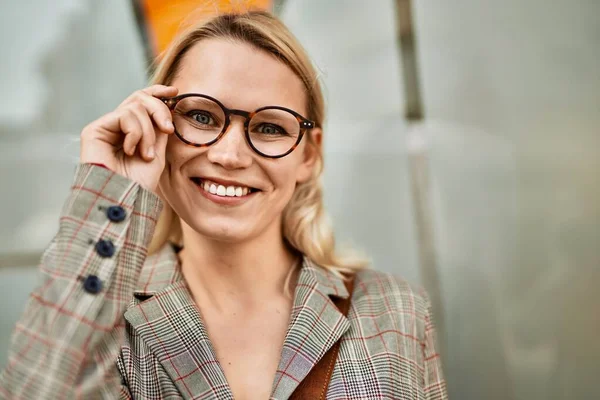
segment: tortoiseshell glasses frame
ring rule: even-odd
[[[207,147],[219,141],[227,131],[230,124],[232,115],[237,115],[244,118],[244,129],[246,141],[253,151],[262,156],[268,158],[281,158],[291,153],[300,143],[306,131],[315,127],[315,123],[299,114],[293,110],[279,106],[265,106],[251,112],[237,109],[230,109],[224,106],[219,100],[207,95],[196,93],[187,93],[173,97],[161,99],[166,105],[173,112],[180,101],[187,98],[195,97],[210,100],[220,107],[223,112],[225,120],[221,131],[214,139],[204,143],[195,143],[184,138],[180,133],[175,124],[175,134],[185,144],[195,147]],[[284,111],[292,115],[298,122],[300,130],[296,142],[292,145],[290,149],[281,154],[275,155],[266,154],[257,149],[250,138],[249,127],[250,120],[258,113],[267,110],[277,110]]]

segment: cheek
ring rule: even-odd
[[[290,197],[295,189],[301,166],[300,162],[295,160],[286,160],[286,163],[276,163],[269,169],[269,173],[271,180],[277,191],[283,194],[286,198]]]
[[[165,158],[167,166],[167,168],[175,169],[176,170],[190,158],[192,158],[186,154],[190,150],[176,137],[173,134],[169,139],[167,143]]]
[[[205,157],[204,153],[208,150],[204,148],[199,148],[187,145],[181,142],[178,138],[173,135],[169,139],[166,149],[165,160],[165,172],[172,178],[179,176],[189,167],[189,163],[193,160]]]

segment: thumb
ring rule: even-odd
[[[167,144],[170,134],[162,133],[164,132],[157,132],[155,146],[157,156],[164,160],[166,159],[166,148]]]

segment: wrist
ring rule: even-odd
[[[102,167],[102,168],[110,170],[105,164],[99,163],[88,163],[91,165]]]

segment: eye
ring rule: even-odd
[[[203,125],[214,125],[215,122],[213,117],[210,112],[195,110],[197,111],[192,111],[188,113],[188,116],[192,118],[195,121]]]
[[[257,128],[257,132],[269,135],[287,135],[287,132],[281,127],[277,125],[270,123],[263,123],[258,126]]]

